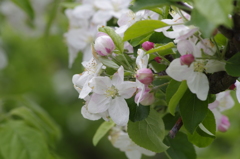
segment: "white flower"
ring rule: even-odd
[[[188,21],[190,18],[190,16],[186,13],[182,11],[181,11],[184,17],[183,17],[178,14],[174,12],[172,12],[170,13],[173,18],[174,19],[166,19],[160,20],[163,22],[167,24],[171,25],[173,26],[169,26],[154,30],[157,32],[163,32],[163,34],[167,37],[175,40],[176,44],[178,41],[186,39],[191,36],[196,32],[198,31],[198,28],[192,26],[188,26],[184,25],[185,21]],[[171,27],[172,27],[172,31],[166,31]]]
[[[127,124],[129,119],[129,109],[127,104],[125,100],[132,97],[136,90],[136,82],[124,81],[124,70],[122,66],[118,69],[118,72],[114,74],[112,80],[108,77],[94,77],[91,83],[91,87],[93,88],[93,93],[91,99],[88,104],[88,108],[89,112],[94,113],[101,113],[107,111],[112,119],[117,125],[121,125],[123,126]]]
[[[137,67],[138,70],[142,69],[147,68],[149,56],[149,54],[146,54],[144,50],[140,49],[138,49],[138,55],[136,59],[136,63]],[[145,91],[145,84],[141,83],[137,78],[136,80],[138,91],[138,99],[136,103],[137,103],[138,106],[139,104],[139,102],[143,100],[143,96]]]
[[[85,71],[81,74],[75,74],[72,79],[72,81],[76,90],[79,92],[79,98],[85,98],[92,90],[89,86],[90,81],[96,76],[98,76],[100,72],[103,65],[97,61],[93,58],[90,61],[86,62],[87,61],[82,62],[83,67],[84,65]]]
[[[82,114],[84,118],[91,120],[98,120],[102,118],[106,121],[109,121],[108,117],[109,115],[107,111],[106,111],[102,113],[92,113],[88,111],[88,104],[91,97],[89,96],[85,97],[84,99],[86,102],[84,106],[82,106],[81,110],[81,114]]]
[[[128,159],[141,159],[141,155],[143,154],[149,156],[154,156],[156,153],[141,147],[137,145],[129,138],[128,133],[124,132],[121,127],[115,127],[113,128],[112,128],[111,132],[108,138],[110,140],[114,147],[118,148],[125,153]]]
[[[233,107],[235,103],[234,102],[233,98],[232,98],[229,89],[228,91],[222,92],[217,94],[216,96],[216,100],[208,105],[209,109],[213,112],[216,122],[216,127],[217,127],[219,131],[225,132],[229,128],[230,124],[227,117],[223,115],[222,115],[221,111],[222,112],[229,109]]]
[[[66,39],[68,45],[69,57],[69,66],[70,68],[74,61],[77,56],[78,52],[81,51],[83,52],[83,61],[85,61],[90,60],[92,56],[91,49],[91,45],[94,40],[95,36],[97,32],[97,29],[88,29],[82,28],[80,29],[71,29],[66,33],[64,35]]]
[[[116,33],[117,33],[121,36],[123,36],[124,32],[132,25],[136,22],[142,20],[151,18],[152,19],[158,19],[158,14],[148,10],[142,10],[135,13],[130,10],[128,11],[123,13],[118,20],[118,22],[119,28],[116,29]]]

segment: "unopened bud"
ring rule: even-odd
[[[194,60],[194,56],[191,54],[188,54],[184,55],[180,57],[181,65],[186,65],[190,66],[190,65]]]
[[[237,87],[235,86],[237,85],[233,84],[230,86],[229,87],[230,90],[233,90]]]
[[[153,81],[153,77],[154,77],[152,72],[151,69],[143,68],[137,71],[137,73],[136,78],[142,83],[148,85]]]
[[[111,39],[112,38],[106,35],[100,35],[95,41],[94,48],[97,53],[101,56],[105,56],[112,53],[112,52],[115,48],[115,46],[113,40]]]
[[[157,63],[161,63],[162,59],[163,58],[157,57],[154,58],[154,59]]]
[[[144,97],[142,101],[140,101],[140,105],[141,104],[145,106],[153,104],[155,100],[154,93],[147,93]]]
[[[226,132],[229,128],[230,127],[230,123],[228,117],[223,115],[222,115],[221,119],[219,120],[221,120],[219,125],[218,126],[218,130],[222,132]]]
[[[147,41],[143,43],[142,44],[142,48],[147,51],[153,48],[154,48],[154,43],[152,42]]]

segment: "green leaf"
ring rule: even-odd
[[[173,42],[170,42],[170,43],[160,46],[154,48],[146,52],[146,54],[154,53],[155,51],[156,53],[157,51],[160,56],[164,56],[169,54],[171,53],[173,54],[172,50],[170,53],[166,52],[168,53],[166,54],[167,53],[163,51],[168,50],[174,48],[175,46]]]
[[[170,148],[166,150],[167,155],[170,156],[171,159],[195,159],[197,158],[195,150],[193,144],[189,142],[187,137],[184,133],[180,132],[179,131],[174,139],[172,139],[168,136],[164,139],[164,143],[170,147]]]
[[[11,0],[11,1],[21,8],[27,15],[30,19],[30,20],[34,20],[35,14],[34,16],[34,11],[29,0]]]
[[[97,130],[93,138],[93,145],[96,146],[102,137],[104,137],[105,134],[106,136],[106,133],[116,124],[112,121],[110,121],[108,122],[106,121],[102,123]]]
[[[132,122],[140,121],[148,117],[150,111],[150,107],[148,106],[144,106],[140,104],[139,105],[138,107],[137,105],[134,101],[134,98],[129,98],[131,99],[126,99],[126,101],[129,107],[130,111],[130,115],[129,117]]]
[[[213,111],[208,110],[207,116],[205,118],[202,123],[205,128],[212,134],[215,135],[216,133],[216,123],[214,115],[212,112]]]
[[[119,65],[118,65],[114,62],[111,60],[110,60],[106,57],[98,57],[100,62],[104,65],[108,67],[112,68],[116,70],[119,68]]]
[[[193,9],[191,16],[191,20],[186,24],[194,25],[198,27],[199,27],[200,30],[204,37],[208,38],[209,36],[210,38],[214,30],[218,25],[213,23],[212,21],[206,18],[200,13],[195,9]]]
[[[195,145],[199,147],[205,147],[211,144],[215,138],[214,136],[208,134],[202,130],[198,127],[197,127],[196,131],[192,134],[189,133],[188,136],[189,141],[190,141]]]
[[[55,135],[54,140],[56,140],[56,142],[60,140],[61,136],[61,132],[59,127],[55,122],[48,114],[45,110],[44,110],[38,105],[29,99],[25,97],[21,97],[20,99],[23,104],[37,115],[44,124],[45,125],[45,129],[47,129],[53,134]]]
[[[235,77],[239,77],[240,75],[240,52],[236,54],[229,59],[226,64],[225,68],[227,73],[230,75]]]
[[[154,152],[158,152],[159,153],[164,151],[168,148],[162,141],[165,135],[164,123],[163,122],[160,115],[154,110],[152,109],[151,108],[149,116],[143,120],[142,121],[134,122],[129,121],[128,126],[128,133],[130,138],[138,145]]]
[[[174,116],[169,113],[167,113],[163,118],[164,123],[166,131],[167,130],[171,130],[180,117],[180,114],[178,113],[177,112],[175,116]]]
[[[185,127],[192,135],[198,126],[204,119],[206,116],[208,112],[208,101],[203,101],[199,100],[195,94],[194,94],[189,90],[187,90],[181,99],[179,103],[180,113]]]
[[[154,32],[150,38],[149,41],[156,43],[164,43],[162,44],[168,43],[174,41],[172,39],[168,38],[161,32]]]
[[[44,138],[40,132],[32,128],[31,128],[23,122],[21,121],[9,121],[3,125],[1,125],[0,132],[0,137],[1,135],[0,142],[0,150],[2,155],[4,159],[41,159],[48,158],[49,156],[49,152],[46,144]]]
[[[65,8],[69,8],[72,9],[82,4],[80,3],[74,2],[76,3],[72,2],[61,2],[60,5],[61,6]]]
[[[146,9],[154,8],[162,6],[168,4],[170,4],[169,0],[152,0],[148,1],[144,0],[135,0],[134,4],[129,8],[135,12],[139,10]]]
[[[98,29],[100,30],[98,31],[103,32],[109,35],[113,41],[117,49],[122,53],[124,52],[124,43],[122,39],[114,30],[115,29],[113,29],[109,27],[103,26]]]
[[[26,123],[32,127],[36,128],[37,129],[43,133],[45,138],[45,141],[49,143],[47,144],[54,145],[55,145],[56,141],[60,140],[56,138],[56,136],[55,131],[50,128],[49,127],[46,123],[39,118],[33,111],[25,107],[21,107],[11,110],[10,115],[15,116],[17,116],[23,119]]]
[[[152,34],[152,32],[146,34],[131,40],[130,43],[133,47],[137,46],[141,44],[146,41],[148,41],[150,37]]]
[[[164,64],[159,63],[155,61],[152,61],[150,64],[151,68],[155,71],[153,72],[160,72],[166,70],[166,67],[168,67]]]
[[[170,84],[168,85],[167,90],[167,102],[169,99],[168,108],[169,112],[173,115],[175,115],[175,111],[177,106],[179,102],[182,98],[188,87],[187,86],[186,81],[182,81],[180,85],[178,83],[177,85],[177,82],[172,80]],[[176,92],[173,91],[176,90]],[[171,84],[172,82],[172,86]],[[179,85],[179,87],[177,86]]]
[[[161,28],[169,25],[161,21],[157,20],[141,20],[143,21],[139,21],[135,23],[126,30],[124,34],[123,40],[125,41],[136,38],[141,36],[152,32],[156,29]]]
[[[229,15],[232,14],[233,8],[232,0],[194,0],[194,6],[203,16],[214,24],[216,25],[220,25],[221,24],[226,26],[230,28],[232,25],[231,18],[229,18]]]
[[[219,33],[214,37],[214,38],[216,42],[219,46],[225,46],[227,43],[227,39],[223,34]]]

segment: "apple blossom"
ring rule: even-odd
[[[114,147],[118,148],[125,153],[128,159],[141,159],[141,155],[143,154],[149,156],[154,156],[155,154],[155,153],[151,151],[141,147],[135,144],[129,137],[128,132],[127,134],[125,129],[124,131],[124,128],[115,126],[117,127],[113,127],[108,138],[110,140]]]
[[[234,102],[233,97],[232,99],[229,89],[228,91],[222,92],[217,94],[216,96],[216,100],[212,103],[209,104],[208,107],[213,113],[216,121],[216,125],[218,130],[222,132],[226,132],[230,125],[230,123],[227,116],[222,115],[222,112],[231,108],[234,106]]]
[[[147,51],[153,48],[154,48],[154,43],[152,42],[147,41],[143,43],[142,44],[142,48]]]
[[[93,89],[93,93],[90,100],[88,104],[88,108],[89,112],[94,113],[102,113],[106,111],[108,111],[109,115],[116,124],[119,125],[123,126],[127,124],[129,119],[129,109],[125,99],[132,97],[136,90],[136,83],[134,82],[128,81],[124,81],[124,70],[122,66],[118,69],[118,72],[114,74],[112,80],[108,77],[107,76],[103,77],[94,77],[90,85]]]
[[[230,123],[228,117],[224,115],[223,114],[220,120],[221,120],[221,121],[219,125],[218,126],[218,130],[222,132],[226,132],[229,128],[230,127]]]
[[[106,35],[104,35],[97,37],[97,39],[95,41],[94,48],[97,53],[101,56],[106,56],[112,53],[112,52],[115,48],[115,45],[113,41],[110,36]]]
[[[141,83],[148,85],[152,82],[154,77],[152,72],[151,69],[145,68],[141,68],[143,69],[139,69],[137,72],[136,77]]]
[[[92,90],[93,89],[89,87],[89,83],[94,77],[99,75],[100,72],[103,65],[99,62],[93,58],[90,61],[86,62],[87,61],[82,62],[83,67],[84,65],[85,71],[81,74],[76,74],[72,77],[72,81],[76,90],[79,92],[79,98],[85,98]]]
[[[150,105],[153,104],[155,100],[154,93],[150,93],[151,89],[146,86],[145,87],[145,88],[143,92],[143,94],[141,90],[136,94],[135,99],[135,103],[141,102],[140,103],[140,104],[148,106],[146,105]],[[140,96],[142,96],[140,100],[139,101]]]

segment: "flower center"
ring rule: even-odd
[[[117,94],[118,96],[118,90],[114,87],[116,86],[111,86],[110,88],[109,86],[105,93],[105,94],[107,97],[111,97],[114,98]]]
[[[205,68],[205,63],[201,61],[198,61],[194,62],[194,71],[197,72],[203,72]]]

